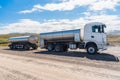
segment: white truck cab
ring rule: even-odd
[[[98,50],[103,49],[101,50],[106,50],[107,48],[107,36],[104,30],[105,27],[106,29],[106,25],[102,23],[98,22],[91,22],[93,23],[89,23],[84,26],[84,38],[83,38],[86,45],[85,46],[89,43],[91,43],[95,44]],[[93,48],[92,47],[88,50],[93,51]]]

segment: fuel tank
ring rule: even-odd
[[[38,37],[33,35],[28,35],[30,36],[22,36],[16,37],[12,37],[8,39],[10,43],[11,42],[24,42],[37,43],[38,41]]]
[[[80,42],[81,41],[80,36],[80,29],[74,29],[76,30],[70,30],[62,31],[54,32],[42,33],[41,32],[40,37],[41,40],[54,41],[52,40],[57,41],[61,41],[59,40],[66,41],[71,41]]]

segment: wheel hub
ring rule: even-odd
[[[96,50],[92,47],[91,47],[87,50],[91,53],[94,53],[95,51]]]

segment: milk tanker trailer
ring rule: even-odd
[[[30,48],[37,49],[38,47],[38,37],[34,36],[35,35],[31,35],[29,36],[25,36],[13,37],[9,38],[10,45],[9,43],[10,50],[11,49],[20,49],[29,50]]]

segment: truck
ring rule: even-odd
[[[9,48],[13,50],[20,49],[25,50],[29,50],[30,48],[35,49],[39,48],[38,47],[38,37],[34,35],[29,35],[27,36],[12,37],[8,39],[8,40],[10,44],[9,43]]]
[[[96,53],[100,50],[106,50],[107,48],[107,36],[104,30],[105,30],[106,26],[104,23],[98,22],[90,22],[92,23],[88,23],[80,29],[69,30],[63,31],[52,32],[44,33],[40,33],[40,47],[43,48],[47,49],[49,51],[57,51],[55,52],[67,51],[69,49],[78,49],[76,48],[82,49],[86,49],[87,53],[91,54],[95,54]]]

